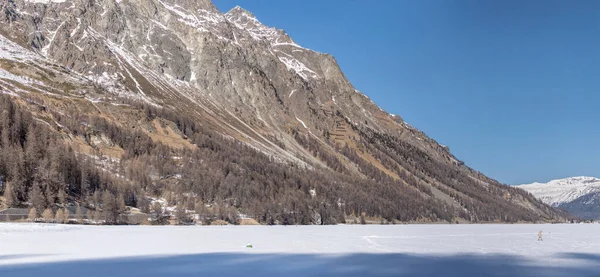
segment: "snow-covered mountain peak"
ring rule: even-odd
[[[531,184],[544,185],[568,186],[584,186],[595,185],[600,184],[600,180],[599,178],[583,176],[579,176],[575,177],[571,177],[562,179],[553,180],[546,183],[533,183]]]
[[[256,17],[249,11],[243,8],[238,5],[235,6],[235,7],[230,10],[226,13],[225,12],[226,16],[229,16],[242,15],[249,18],[253,18],[256,19]]]
[[[238,6],[237,6],[225,14],[225,17],[236,27],[240,29],[248,31],[252,37],[257,40],[265,39],[270,41],[276,38],[281,32],[275,28],[268,27],[264,25],[251,13]]]
[[[161,5],[176,16],[178,21],[194,28],[199,31],[208,32],[219,33],[214,27],[217,25],[226,21],[223,15],[209,2],[208,4],[196,3],[188,3],[187,1],[157,0]]]
[[[568,180],[572,182],[578,182],[584,184],[593,184],[600,183],[600,179],[599,178],[591,177],[587,177],[584,176],[580,177],[576,177],[564,179],[564,180]]]
[[[287,35],[285,31],[264,25],[250,12],[238,6],[236,6],[225,14],[226,19],[233,24],[237,28],[247,31],[254,40],[266,40],[273,46],[293,46],[299,48],[303,48],[298,45]]]
[[[546,183],[535,183],[520,185],[519,187],[528,191],[546,203],[555,206],[571,202],[580,197],[588,194],[600,192],[600,179],[593,177],[580,176],[578,177],[573,177],[555,180],[550,181]]]
[[[270,47],[269,51],[275,55],[285,65],[288,70],[296,73],[304,80],[321,78],[315,70],[313,66],[307,63],[308,60],[301,54],[304,52],[315,52],[300,46],[294,42],[284,30],[269,27],[263,24],[250,12],[238,6],[236,6],[224,15],[233,26],[249,36],[253,40],[266,42]],[[237,43],[241,42],[243,39],[235,37]]]

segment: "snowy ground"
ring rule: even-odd
[[[201,276],[443,276],[600,276],[600,224],[590,225],[407,225],[385,226],[284,226],[166,227],[136,226],[109,227],[31,224],[0,224],[0,276],[50,276],[73,277],[88,276],[143,277],[164,276],[184,277]],[[537,233],[544,230],[544,242],[537,242]],[[245,248],[249,242],[254,248]]]

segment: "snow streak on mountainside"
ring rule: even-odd
[[[503,185],[466,166],[443,146],[394,115],[381,109],[347,80],[333,57],[300,46],[285,31],[264,25],[251,13],[239,7],[221,14],[209,0],[173,0],[121,1],[110,0],[46,1],[0,1],[0,91],[20,97],[38,119],[44,121],[85,154],[94,156],[99,151],[120,162],[123,171],[115,175],[121,178],[131,171],[135,159],[148,158],[148,163],[159,161],[145,156],[154,151],[141,151],[140,146],[154,145],[140,138],[146,135],[154,141],[169,146],[175,157],[185,156],[181,149],[215,151],[212,164],[202,159],[180,165],[171,170],[153,170],[143,184],[171,182],[169,189],[185,187],[198,195],[205,195],[199,178],[207,178],[211,186],[208,202],[229,201],[238,209],[256,208],[254,203],[240,203],[237,198],[253,194],[241,188],[250,181],[258,182],[254,172],[267,179],[273,178],[272,169],[287,166],[301,177],[300,170],[312,170],[332,180],[307,181],[306,185],[270,181],[276,185],[294,187],[296,195],[285,194],[285,199],[304,199],[312,201],[305,210],[334,209],[341,214],[357,216],[368,208],[368,215],[417,221],[465,219],[469,221],[549,221],[563,219],[559,213],[516,188]],[[230,161],[218,158],[225,150],[214,145],[226,145],[232,141],[256,151],[275,164],[254,166],[249,161],[263,160],[256,157]],[[182,172],[186,167],[214,165],[229,162],[213,176],[188,176]],[[289,214],[297,215],[301,205],[295,202],[290,208],[274,205]],[[275,199],[284,194],[282,187],[264,198],[282,204]],[[383,203],[385,209],[378,206],[360,207],[363,202]],[[253,155],[240,148],[231,154]],[[325,188],[312,195],[316,185]],[[110,130],[113,137],[108,134],[100,134],[100,130]],[[280,178],[291,178],[294,174],[282,174]],[[85,118],[84,123],[75,123],[77,118]],[[109,121],[97,127],[91,123]],[[333,188],[343,188],[349,193],[343,193]],[[127,140],[114,134],[126,134]],[[419,211],[410,214],[408,207]]]

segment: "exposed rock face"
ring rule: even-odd
[[[210,1],[104,1],[49,1],[35,1],[13,1],[3,4],[6,16],[2,22],[3,32],[16,36],[11,38],[64,65],[82,74],[97,78],[108,75],[118,81],[131,80],[129,65],[140,72],[149,70],[170,82],[171,79],[183,81],[193,86],[201,98],[209,98],[232,112],[234,107],[244,111],[243,117],[259,117],[266,124],[281,125],[276,122],[284,114],[293,119],[297,117],[313,130],[325,128],[321,120],[314,120],[307,106],[317,109],[327,107],[333,110],[341,110],[355,122],[367,122],[381,131],[387,130],[376,116],[381,113],[387,122],[394,118],[382,112],[361,93],[357,92],[344,76],[333,57],[306,49],[296,44],[284,31],[262,25],[251,13],[237,7],[225,14],[219,13]],[[134,93],[146,93],[133,89]],[[23,30],[15,34],[14,29]]]
[[[583,219],[600,220],[600,192],[596,192],[594,193],[586,194],[570,202],[562,204],[557,207],[563,209],[571,214]]]
[[[0,32],[4,42],[20,44],[19,53],[27,53],[48,64],[55,63],[65,67],[60,83],[69,78],[77,79],[81,86],[75,93],[92,101],[110,102],[120,98],[134,99],[167,109],[188,114],[206,126],[246,143],[281,161],[288,161],[310,167],[326,167],[321,156],[312,154],[294,139],[294,133],[302,133],[320,142],[319,150],[339,157],[352,174],[361,175],[356,165],[339,153],[341,146],[365,152],[361,157],[395,179],[403,179],[396,172],[404,169],[390,159],[380,160],[381,153],[361,147],[376,139],[384,147],[383,137],[387,136],[416,148],[426,159],[475,180],[483,190],[492,185],[502,192],[509,189],[463,165],[447,149],[406,123],[399,117],[383,111],[349,82],[332,56],[307,49],[295,43],[284,31],[265,26],[251,13],[238,7],[222,15],[209,0],[5,0],[0,3]],[[437,196],[453,206],[460,206],[456,198],[465,192],[451,193],[455,189],[425,172],[418,180],[434,189]],[[524,198],[515,197],[512,203],[545,219],[556,218],[552,210]]]

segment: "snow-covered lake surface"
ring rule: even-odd
[[[0,276],[58,276],[65,277],[98,276],[128,277],[135,276],[185,276],[439,276],[600,276],[600,224],[580,225],[447,225],[329,226],[234,226],[212,227],[92,226],[29,224],[0,224]],[[537,234],[541,229],[544,234],[543,241],[537,241]],[[254,248],[246,247],[250,243]]]

